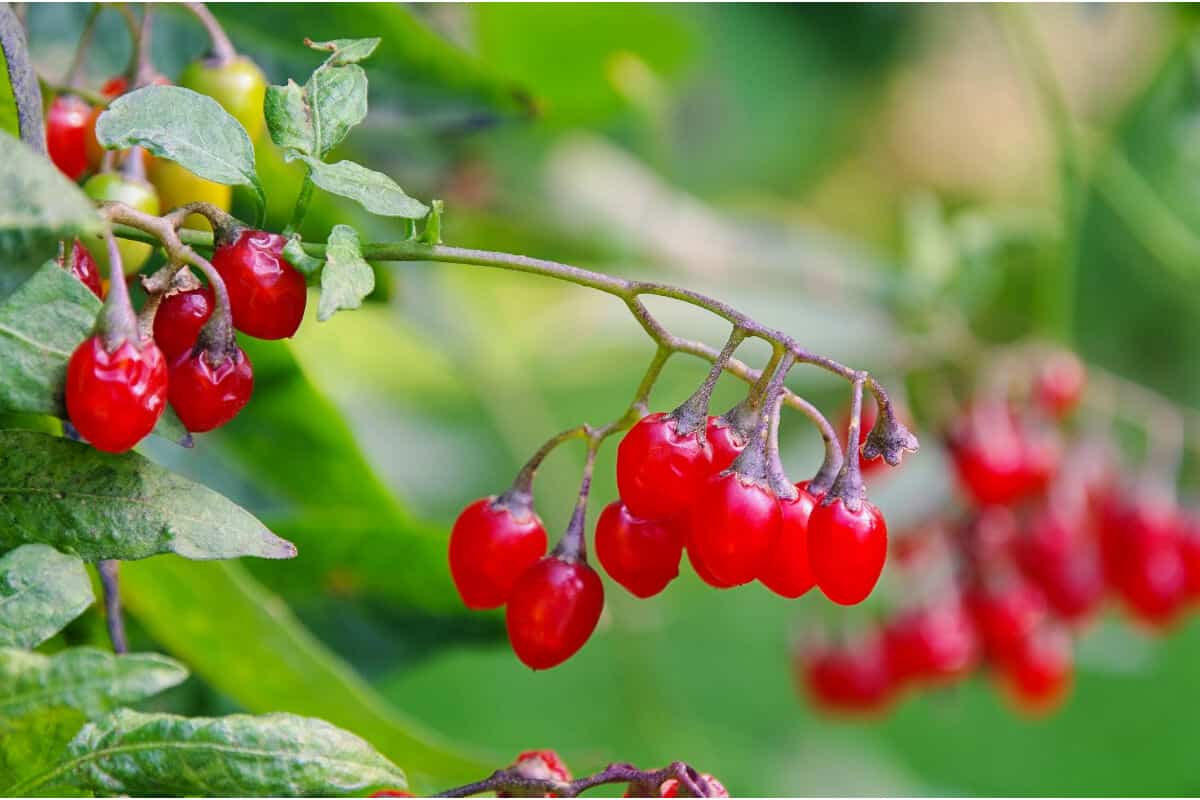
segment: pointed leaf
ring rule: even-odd
[[[65,707],[75,709],[90,717],[100,716],[124,705],[135,703],[180,683],[188,677],[187,668],[168,657],[152,653],[117,655],[92,647],[78,647],[61,651],[51,656],[17,650],[0,650],[0,717],[16,717],[45,707]]]
[[[289,157],[302,159],[310,168],[313,182],[326,191],[355,201],[368,211],[377,215],[421,220],[428,212],[428,206],[409,196],[389,176],[346,160],[330,164],[321,162],[311,157],[289,153]]]
[[[341,309],[355,309],[360,307],[364,299],[374,290],[375,282],[374,271],[362,257],[357,234],[350,226],[338,224],[331,231],[326,252],[326,264],[321,275],[321,292],[318,310],[318,321],[326,321]]]
[[[57,767],[28,778],[8,790],[13,793],[36,791],[45,784],[64,783],[101,794],[235,796],[339,796],[364,793],[379,787],[406,787],[405,773],[361,739],[321,720],[280,713],[261,716],[233,715],[217,718],[189,718],[166,714],[148,714],[122,709],[84,726],[68,746],[66,758]]]
[[[316,148],[312,119],[303,88],[290,79],[285,86],[268,86],[264,102],[264,111],[270,136],[275,143],[283,148],[289,148],[307,155],[312,155]]]
[[[80,614],[94,601],[92,586],[84,566],[78,557],[64,554],[45,544],[29,544],[17,548],[0,558],[0,647],[32,648],[49,639]],[[5,683],[0,678],[0,697],[5,693]],[[0,700],[0,716],[4,715]]]
[[[378,37],[357,39],[341,39],[319,42],[306,40],[306,45],[315,50],[332,52],[325,64],[335,66],[358,63],[372,55],[382,40]]]
[[[28,542],[43,542],[91,561],[106,559],[134,560],[169,551],[196,560],[240,557],[289,558],[295,555],[294,545],[276,536],[247,512],[215,492],[164,470],[136,453],[107,454],[81,443],[27,431],[0,431],[0,547],[11,547]]]

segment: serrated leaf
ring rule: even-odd
[[[49,639],[80,614],[94,601],[92,586],[84,565],[78,557],[64,554],[44,544],[30,544],[15,548],[0,559],[0,647],[32,648]],[[6,684],[0,679],[0,697],[4,694]],[[4,715],[0,700],[0,716]]]
[[[97,233],[102,223],[91,201],[47,159],[36,154],[18,139],[0,130],[0,297],[6,296],[32,274],[37,267],[55,254],[59,240]]]
[[[306,44],[312,49],[322,51],[328,51],[332,53],[325,63],[334,66],[358,63],[373,54],[382,39],[378,37],[355,39],[339,39],[321,42],[307,41]]]
[[[68,745],[65,761],[53,769],[28,778],[8,790],[14,794],[38,790],[45,783],[65,783],[100,794],[235,796],[339,796],[359,794],[378,787],[406,787],[404,772],[374,750],[366,741],[320,720],[280,713],[261,716],[237,715],[215,718],[190,718],[164,714],[148,714],[122,709],[85,725]]]
[[[356,201],[366,210],[377,215],[421,220],[428,212],[428,206],[409,196],[387,175],[364,167],[354,162],[345,160],[329,164],[299,153],[289,153],[285,157],[301,159],[310,167],[313,182],[325,191]]]
[[[264,203],[263,191],[256,175],[253,144],[243,126],[214,99],[182,87],[150,85],[124,95],[111,103],[95,124],[97,140],[107,149],[121,149],[139,145],[154,155],[174,161],[200,177],[221,184],[250,186]]]
[[[86,722],[85,716],[77,710],[61,707],[41,708],[24,715],[11,717],[0,714],[0,795],[15,795],[11,788],[26,779],[52,770],[65,756],[67,746]],[[80,796],[79,791],[57,782],[46,782],[40,786],[38,794],[42,796]]]
[[[42,542],[90,561],[105,559],[134,560],[165,552],[200,560],[242,557],[289,558],[296,554],[294,545],[274,535],[253,516],[214,491],[169,472],[135,453],[107,454],[84,444],[28,431],[0,431],[0,547],[14,547],[23,543]]]
[[[329,236],[326,254],[326,264],[321,274],[321,291],[318,309],[318,321],[326,321],[340,309],[355,309],[361,307],[363,301],[374,289],[375,283],[374,272],[362,256],[357,233],[349,226],[340,224],[334,226]]]
[[[313,154],[315,147],[315,135],[304,89],[290,79],[285,86],[272,85],[267,87],[264,103],[264,111],[271,140],[281,147],[293,149],[307,155]]]
[[[18,650],[0,650],[0,717],[17,717],[42,707],[65,707],[75,709],[90,717],[95,717],[152,696],[185,680],[189,673],[183,665],[168,657],[152,653],[117,655],[92,647],[77,647],[64,650],[50,656]]]

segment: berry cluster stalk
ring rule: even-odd
[[[628,763],[615,763],[594,774],[568,782],[525,777],[512,768],[497,771],[486,779],[438,793],[433,797],[465,797],[488,793],[506,794],[510,796],[557,796],[567,798],[577,797],[583,792],[600,785],[624,783],[630,785],[633,797],[654,794],[656,788],[669,779],[679,780],[681,788],[680,796],[709,797],[713,794],[707,782],[696,770],[683,762],[673,762],[661,770],[643,771]]]

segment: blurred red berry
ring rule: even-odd
[[[49,157],[62,173],[72,180],[78,181],[88,170],[87,142],[92,106],[73,94],[56,95],[46,114],[46,144]]]
[[[1001,581],[974,586],[966,595],[967,604],[987,656],[994,661],[1002,662],[1014,654],[1037,627],[1047,618],[1046,602],[1038,589],[1014,573]]]
[[[847,714],[876,714],[887,708],[892,698],[895,686],[889,667],[885,650],[878,636],[871,635],[855,642],[821,646],[802,654],[798,664],[799,680],[816,706],[828,712]]]
[[[1061,418],[1069,414],[1078,404],[1083,394],[1087,379],[1086,368],[1077,356],[1068,351],[1058,351],[1047,358],[1039,369],[1034,383],[1033,396],[1038,405],[1052,417]]]
[[[979,654],[979,644],[972,619],[956,598],[909,610],[890,620],[885,629],[885,641],[889,664],[897,681],[938,684],[954,680],[967,674],[976,664]]]
[[[1019,642],[1008,658],[1000,666],[999,674],[1002,685],[1018,709],[1030,715],[1043,715],[1059,707],[1069,692],[1074,678],[1074,664],[1071,638],[1064,629],[1054,626],[1043,626],[1033,631]]]

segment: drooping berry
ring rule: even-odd
[[[809,561],[808,546],[808,530],[810,517],[819,499],[808,492],[807,481],[796,484],[797,494],[793,499],[780,498],[781,523],[779,536],[776,545],[767,558],[759,579],[770,590],[784,597],[797,598],[809,591],[815,583]]]
[[[71,422],[83,437],[97,449],[113,453],[129,450],[151,432],[167,406],[167,362],[154,342],[144,342],[140,348],[125,340],[112,353],[107,350],[99,336],[92,336],[79,345],[67,364],[66,405]]]
[[[643,520],[659,520],[677,515],[688,507],[711,472],[713,452],[701,431],[683,434],[678,431],[675,417],[665,413],[656,413],[643,418],[621,440],[617,454],[617,481],[620,497],[630,511]]]
[[[469,609],[495,609],[507,602],[518,579],[545,555],[548,544],[547,534],[539,517],[525,504],[499,501],[494,497],[480,498],[466,507],[455,522],[449,541],[449,560],[452,577],[462,600]]]
[[[181,353],[172,364],[169,371],[169,401],[182,423],[190,432],[206,432],[221,426],[233,419],[248,402],[253,390],[253,371],[249,359],[240,347],[236,348],[214,364],[214,358],[207,350],[201,349]]]
[[[1020,423],[1003,403],[983,403],[974,408],[958,422],[950,437],[949,447],[959,482],[978,506],[1007,505],[1043,491],[1057,472],[1061,454],[1060,444],[1052,431],[1035,431]]]
[[[615,501],[606,507],[598,518],[594,541],[597,558],[611,578],[639,598],[648,598],[661,592],[678,574],[683,548],[682,538],[674,521],[660,520],[652,521],[642,520],[631,514],[621,501]]]
[[[548,669],[565,661],[582,647],[595,629],[603,608],[603,588],[599,576],[583,561],[551,555],[540,560],[520,576],[509,598],[506,613],[506,625],[511,646],[520,660],[532,669]]]
[[[1127,609],[1135,619],[1152,628],[1166,628],[1175,621],[1188,597],[1188,579],[1181,547],[1178,509],[1169,490],[1159,487],[1145,487],[1132,496],[1111,495],[1100,509],[1100,541],[1106,577]]]
[[[235,327],[243,332],[261,339],[279,339],[293,336],[303,317],[307,299],[305,279],[281,254],[287,240],[283,236],[263,231],[246,229],[239,232],[232,242],[220,244],[214,252],[212,263],[226,283]]]
[[[1067,416],[1078,404],[1083,394],[1087,379],[1087,370],[1078,357],[1067,351],[1059,351],[1047,358],[1038,371],[1033,388],[1033,396],[1038,405],[1052,417],[1059,418]]]
[[[99,298],[103,299],[102,285],[98,267],[90,252],[76,239],[72,241],[70,257],[60,262],[60,266],[66,267],[69,262],[71,275],[73,275]]]
[[[718,579],[710,572],[702,562],[697,559],[692,549],[685,546],[688,561],[696,575],[704,582],[710,586],[720,589],[724,589],[733,588],[736,584],[725,582]]]
[[[885,629],[885,641],[889,663],[896,679],[902,681],[937,684],[952,681],[965,675],[975,666],[979,655],[979,647],[973,623],[957,598],[949,601],[911,609],[890,620]]]
[[[747,583],[760,575],[779,538],[781,525],[781,514],[777,497],[766,486],[735,471],[713,475],[704,486],[692,507],[688,522],[688,547],[690,555],[720,584],[737,585]]]
[[[87,139],[92,108],[87,102],[74,95],[66,94],[54,97],[46,117],[48,155],[59,170],[72,180],[79,180],[88,170]]]
[[[735,459],[745,449],[747,442],[730,424],[721,417],[709,416],[707,420],[706,437],[712,449],[712,460],[710,469],[714,473],[719,473],[730,467]]]
[[[856,715],[874,715],[886,709],[893,697],[895,687],[883,645],[878,636],[871,634],[858,641],[817,647],[801,654],[797,666],[799,680],[817,707],[830,713]]]
[[[813,510],[808,527],[808,553],[813,576],[817,585],[830,600],[843,605],[858,604],[870,594],[882,573],[887,553],[887,527],[881,512],[867,500],[862,500],[859,508],[853,511],[841,497],[827,497]]]
[[[161,301],[154,318],[153,333],[155,341],[168,359],[172,361],[195,346],[200,330],[209,319],[216,304],[212,288],[206,286],[197,289],[177,292],[166,297]]]
[[[1014,539],[1014,550],[1017,562],[1031,582],[1040,589],[1047,603],[1057,616],[1068,622],[1077,623],[1085,621],[1099,608],[1107,587],[1098,548],[1086,531],[1082,513],[1046,508],[1032,518],[1027,531]]]
[[[1040,592],[1018,575],[1012,574],[994,582],[973,587],[967,594],[967,604],[988,657],[994,661],[1001,662],[1013,656],[1021,645],[1046,618],[1047,612],[1045,601]]]
[[[1043,715],[1060,706],[1068,694],[1073,682],[1074,665],[1071,639],[1066,631],[1056,626],[1042,626],[1032,632],[1018,643],[1008,659],[1001,663],[999,672],[1002,685],[1017,708],[1030,715]]]

